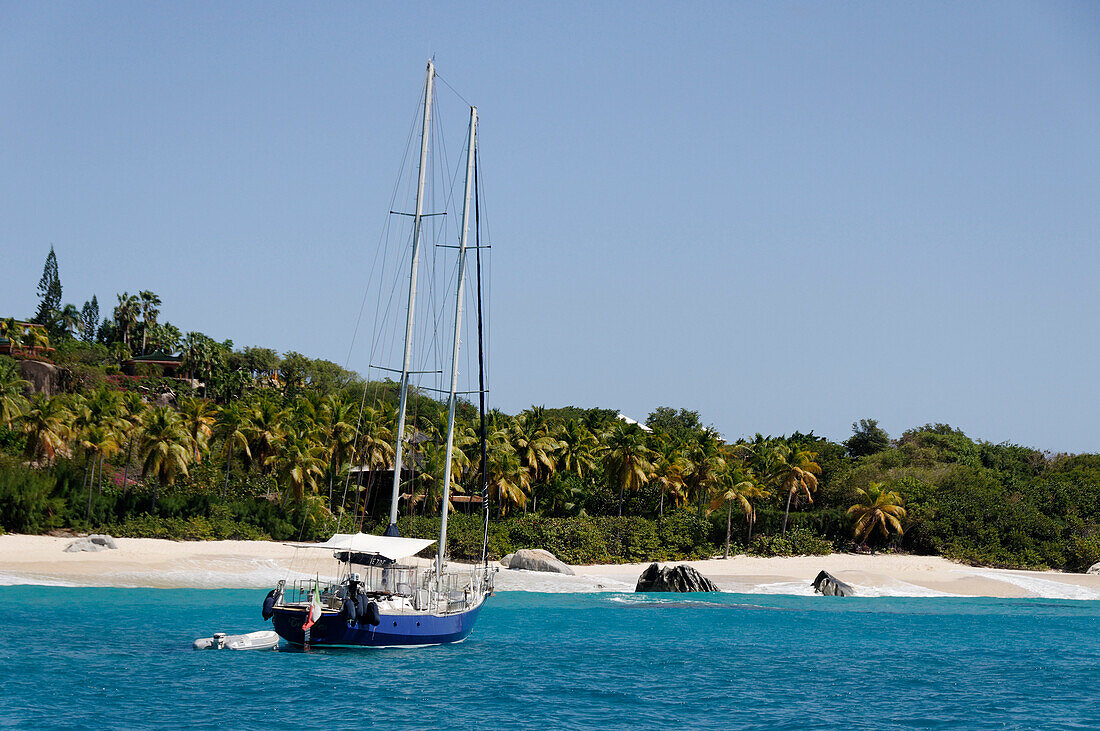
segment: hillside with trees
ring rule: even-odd
[[[990,444],[941,423],[919,426],[891,439],[872,418],[859,421],[843,444],[805,433],[727,441],[694,410],[659,407],[641,425],[622,420],[615,409],[534,406],[514,415],[491,411],[487,423],[487,459],[481,467],[477,410],[465,402],[458,411],[452,470],[452,558],[473,558],[481,551],[481,470],[487,477],[491,552],[496,557],[520,547],[544,547],[573,563],[692,558],[740,552],[773,555],[873,549],[935,554],[980,565],[1081,570],[1100,559],[1100,455],[1053,455],[1011,444]],[[39,306],[32,320],[0,319],[0,404],[0,526],[9,531],[96,530],[123,537],[319,539],[339,530],[379,530],[386,520],[392,479],[398,388],[392,381],[368,381],[336,364],[297,353],[216,341],[199,332],[185,332],[161,318],[162,299],[150,291],[117,294],[111,312],[102,316],[95,296],[79,307],[64,303],[56,256],[51,249],[39,288]],[[399,524],[403,534],[432,536],[438,531],[446,406],[424,392],[412,390],[405,441],[409,455]],[[33,389],[26,370],[36,362],[54,373],[53,389]]]

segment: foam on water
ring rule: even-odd
[[[286,569],[274,560],[256,558],[218,563],[181,561],[171,570],[157,572],[141,571],[117,571],[76,579],[66,576],[41,573],[0,572],[0,586],[26,585],[64,587],[90,586],[127,588],[156,587],[162,588],[243,589],[261,589],[273,587],[279,580],[312,579],[316,574]],[[578,575],[574,576],[552,573],[504,569],[495,576],[497,592],[525,592],[555,594],[632,593],[636,582],[635,578]],[[1033,573],[999,570],[959,569],[956,573],[1005,583],[1021,589],[1028,598],[1087,600],[1100,600],[1100,589],[1078,585],[1038,576]],[[810,581],[784,581],[763,583],[741,582],[714,577],[724,593],[757,595],[815,596]],[[937,598],[962,596],[892,578],[881,585],[865,585],[849,581],[859,597],[918,597]]]
[[[967,570],[959,572],[972,576],[978,576],[1010,584],[1024,590],[1030,598],[1081,600],[1100,600],[1100,590],[1044,578],[1021,572],[977,570]]]
[[[518,591],[548,593],[580,593],[632,591],[635,585],[634,581],[629,582],[609,577],[577,576],[570,576],[562,574],[509,569],[503,569],[496,575],[495,584],[496,591]]]
[[[272,560],[262,559],[249,559],[227,563],[224,567],[210,568],[208,563],[201,565],[197,562],[180,561],[179,568],[162,571],[119,571],[99,573],[78,580],[34,573],[0,572],[0,586],[24,585],[70,587],[169,588],[224,589],[251,589],[270,588],[280,580],[314,579],[315,574],[288,570]]]
[[[934,597],[938,598],[947,597],[956,597],[960,595],[924,587],[904,581],[893,579],[887,584],[880,586],[861,585],[856,583],[849,582],[855,591],[857,596],[866,597]]]
[[[724,591],[731,593],[744,594],[777,595],[813,596],[816,594],[810,581],[791,581],[756,584],[724,581],[718,581]]]
[[[0,586],[17,586],[24,585],[58,587],[77,587],[82,585],[46,576],[41,576],[30,574],[0,572]]]

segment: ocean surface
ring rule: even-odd
[[[141,589],[0,586],[0,728],[413,728],[597,729],[672,728],[1095,728],[1100,727],[1100,602],[1044,599],[898,598],[835,598],[754,594],[674,595],[502,592],[489,599],[472,637],[459,645],[417,649],[240,652],[191,650],[192,640],[218,631],[239,632],[266,628],[259,615],[264,590]]]

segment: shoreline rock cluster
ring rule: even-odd
[[[682,592],[686,593],[699,592],[716,592],[720,591],[716,584],[688,565],[682,564],[675,567],[660,567],[658,563],[653,563],[640,575],[634,592]]]

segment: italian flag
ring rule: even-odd
[[[322,615],[322,605],[317,587],[315,585],[307,612],[306,620],[302,627],[303,630],[309,630]]]

